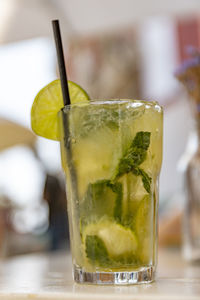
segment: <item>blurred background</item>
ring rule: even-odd
[[[182,212],[184,200],[184,171],[188,160],[196,146],[196,137],[188,100],[186,94],[173,75],[176,69],[187,56],[187,46],[200,47],[200,6],[198,0],[178,0],[170,1],[148,0],[117,0],[0,0],[0,257],[39,251],[50,251],[69,247],[67,217],[62,212],[66,207],[63,176],[61,169],[59,147],[58,143],[37,137],[30,131],[30,111],[34,97],[43,86],[58,77],[57,73],[56,58],[52,33],[51,20],[59,18],[61,26],[67,64],[68,77],[83,86],[93,98],[113,98],[117,97],[149,100],[157,100],[164,108],[164,151],[163,164],[160,181],[160,204],[161,232],[173,224],[173,236],[161,235],[161,245],[180,245],[180,216]]]

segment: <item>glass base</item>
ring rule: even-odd
[[[74,266],[73,271],[74,279],[76,283],[94,284],[101,285],[131,285],[136,284],[151,283],[155,278],[155,269],[152,267],[144,267],[139,270],[135,271],[113,272],[87,272],[85,271],[81,268],[75,265]]]

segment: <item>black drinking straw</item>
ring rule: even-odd
[[[69,93],[67,78],[67,75],[65,65],[63,50],[61,35],[60,31],[59,20],[53,20],[52,23],[56,48],[58,63],[60,76],[62,91],[64,107],[66,105],[70,105],[71,103]],[[69,164],[69,168],[71,173],[71,183],[73,188],[74,194],[74,196],[76,200],[76,204],[78,203],[77,182],[77,178],[75,169],[73,163],[71,144],[70,140],[70,136],[69,123],[68,114],[63,113],[63,127],[65,139],[64,139],[66,150],[67,148],[67,159]]]
[[[59,23],[59,20],[53,20],[52,23],[54,35],[54,38],[56,47],[58,63],[60,76],[62,91],[64,105],[68,105],[71,103],[70,100],[68,85],[67,79],[67,75],[65,65],[63,50],[61,35]]]

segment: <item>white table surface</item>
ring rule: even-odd
[[[97,299],[101,300],[114,299],[131,299],[135,300],[144,299],[160,300],[164,299],[175,300],[179,300],[191,299],[200,300],[200,265],[189,265],[183,262],[179,252],[175,251],[159,251],[159,260],[158,275],[155,283],[131,286],[102,286],[82,285],[73,283],[71,272],[71,256],[61,253],[47,255],[43,254],[19,256],[0,263],[0,300],[22,300],[27,299],[48,300],[85,299]]]

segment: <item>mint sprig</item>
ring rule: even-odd
[[[95,220],[100,218],[105,215],[109,217],[114,218],[116,222],[121,223],[122,221],[122,210],[123,190],[122,183],[118,181],[120,177],[131,172],[137,176],[141,176],[142,181],[145,189],[150,195],[151,191],[151,185],[152,179],[140,166],[146,158],[148,149],[150,144],[150,137],[151,133],[147,132],[141,131],[137,133],[130,146],[127,150],[124,155],[120,160],[118,165],[116,169],[116,174],[112,180],[108,179],[99,180],[93,183],[89,184],[85,195],[83,201],[80,206],[81,226],[83,226]],[[89,217],[87,216],[89,211]]]
[[[151,192],[151,186],[152,178],[139,166],[145,161],[150,143],[150,134],[152,133],[141,131],[137,133],[130,146],[120,160],[116,170],[116,174],[112,180],[99,180],[89,185],[82,204],[81,208],[82,221],[87,223],[93,221],[87,216],[93,217],[94,219],[103,217],[105,215],[112,217],[119,223],[123,223],[122,216],[122,207],[123,193],[122,184],[117,180],[122,176],[131,172],[136,176],[141,176],[144,188],[149,195]],[[141,263],[137,258],[132,255],[130,256],[110,257],[104,242],[96,235],[87,235],[85,242],[85,252],[87,257],[93,265],[97,265],[103,267],[117,267],[125,264],[128,265],[137,265]]]
[[[124,156],[120,159],[116,174],[114,180],[116,180],[125,174],[132,172],[134,175],[142,177],[142,181],[145,189],[148,193],[150,193],[151,181],[152,181],[151,177],[142,169],[138,167],[145,161],[150,143],[150,137],[151,133],[149,132],[139,131],[136,135],[133,141],[130,146],[127,150]]]

